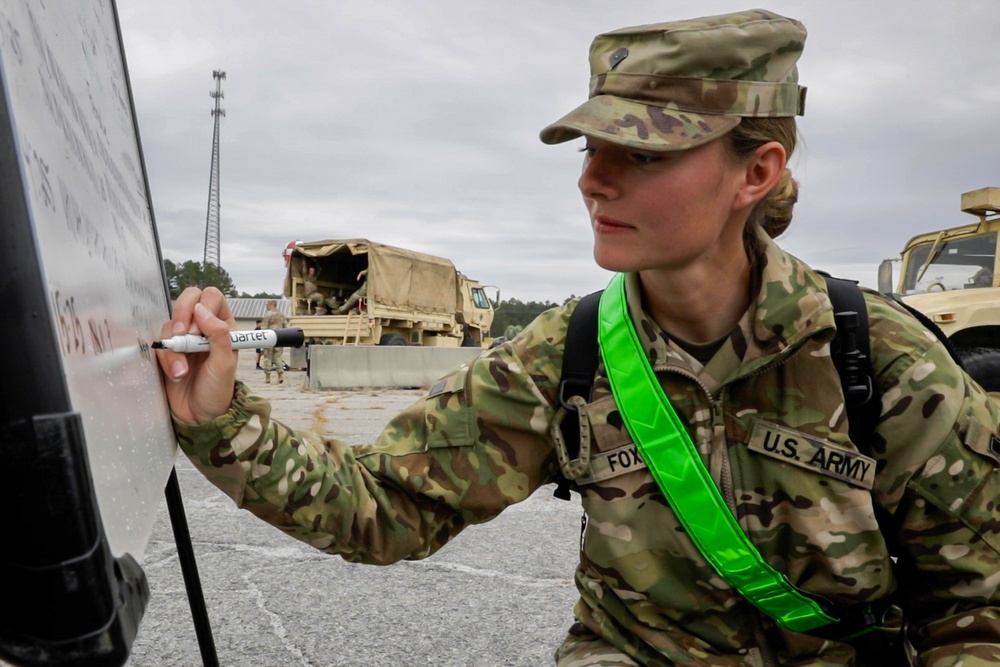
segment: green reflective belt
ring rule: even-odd
[[[629,316],[623,274],[617,274],[602,295],[599,310],[599,346],[614,397],[625,424],[654,479],[693,542],[717,572],[745,598],[785,628],[795,632],[805,632],[836,622],[818,604],[795,589],[784,576],[766,563],[740,527],[701,460],[688,433],[674,411],[652,369]]]

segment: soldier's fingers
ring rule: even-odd
[[[157,349],[156,355],[162,371],[169,380],[176,382],[182,379],[187,375],[189,368],[185,355],[173,352],[167,349]],[[177,320],[171,320],[162,325],[160,335],[161,339],[166,339],[178,333],[176,325],[180,322]],[[184,325],[180,333],[182,333],[188,329],[188,325]]]
[[[217,345],[228,351],[232,351],[232,345],[229,333],[231,329],[229,322],[217,316],[216,311],[212,311],[211,304],[206,305],[203,300],[194,306],[195,323],[201,331],[209,340],[213,350]]]
[[[187,287],[179,296],[173,305],[171,330],[170,335],[181,335],[190,332],[194,319],[193,312],[194,306],[202,299],[202,291],[196,287]]]
[[[232,328],[235,328],[235,320],[225,296],[221,291],[214,287],[206,287],[202,293],[199,303],[213,316],[223,321]],[[204,335],[209,335],[206,331]]]
[[[198,326],[209,340],[210,348],[206,361],[198,367],[196,381],[192,388],[194,393],[191,409],[197,424],[213,419],[227,410],[232,396],[237,364],[237,352],[233,350],[229,333],[231,329],[230,324],[216,316],[203,302],[194,307],[194,313]]]
[[[205,304],[200,303],[195,306],[194,312],[197,324],[202,332],[209,340],[210,348],[207,361],[209,373],[213,376],[213,380],[221,384],[228,397],[231,393],[232,380],[235,379],[235,371],[237,360],[237,352],[232,349],[232,341],[230,337],[230,332],[232,328],[229,323],[219,318],[209,310]]]

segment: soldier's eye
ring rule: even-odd
[[[649,165],[663,160],[664,159],[662,155],[656,153],[640,152],[634,152],[630,154],[630,159],[638,165]]]

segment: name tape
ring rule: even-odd
[[[598,452],[592,455],[588,471],[575,480],[580,485],[591,484],[634,471],[648,468],[635,444],[629,444],[607,452]]]
[[[876,463],[874,459],[842,446],[809,436],[794,430],[757,420],[754,424],[748,446],[750,450],[869,490],[873,487]]]

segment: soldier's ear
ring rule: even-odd
[[[784,147],[776,141],[770,141],[759,146],[746,160],[743,166],[742,181],[734,202],[734,208],[751,208],[768,194],[776,186],[785,170],[787,159],[787,154]]]

